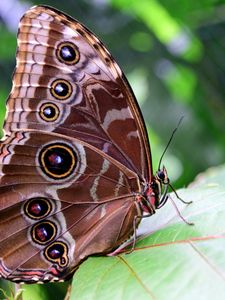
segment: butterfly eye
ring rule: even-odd
[[[157,172],[157,175],[160,180],[160,181],[164,182],[165,178],[165,174],[163,170],[161,170]]]
[[[64,100],[70,97],[72,93],[72,88],[71,84],[67,81],[62,79],[58,79],[54,81],[53,80],[50,91],[53,97],[60,100]]]
[[[169,184],[169,179],[167,173],[167,171],[165,167],[163,167],[162,170],[157,171],[157,175],[158,179],[162,182],[161,183],[165,184]]]
[[[56,229],[55,225],[51,222],[47,221],[49,222],[41,222],[33,226],[31,230],[32,234],[33,241],[39,244],[45,244],[52,240],[56,235]]]
[[[43,120],[48,122],[52,122],[56,120],[57,119],[59,115],[59,111],[58,107],[54,104],[50,103],[46,103],[42,105],[40,109],[40,115]]]
[[[35,220],[41,219],[47,216],[52,210],[52,205],[50,201],[48,199],[44,198],[32,198],[27,201],[24,206],[24,212],[26,215],[28,217],[32,219],[37,219]]]
[[[79,60],[80,57],[79,52],[77,48],[73,43],[69,42],[62,42],[58,47],[56,51],[56,55],[60,62],[70,65],[76,64]]]
[[[76,155],[72,148],[65,144],[54,144],[52,145],[48,145],[42,149],[39,155],[39,162],[44,173],[50,177],[54,179],[63,179],[69,176],[74,171],[77,162]]]
[[[52,243],[51,245],[46,248],[44,253],[47,259],[53,262],[59,263],[58,264],[62,267],[64,267],[68,262],[67,255],[66,255],[68,251],[66,244],[57,241],[57,242]]]

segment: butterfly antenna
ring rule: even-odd
[[[171,143],[172,140],[175,133],[179,127],[184,117],[185,116],[182,116],[179,121],[176,127],[173,131],[167,144],[163,152],[159,161],[158,170],[159,171],[161,167],[161,163],[164,156],[168,148]]]

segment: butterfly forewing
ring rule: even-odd
[[[150,179],[151,169],[149,149],[144,125],[132,92],[127,84],[121,71],[111,56],[99,40],[82,25],[66,16],[50,9],[38,7],[27,12],[21,21],[18,37],[17,66],[14,76],[14,87],[8,101],[8,118],[4,128],[7,134],[13,130],[29,128],[58,132],[85,141],[111,156],[145,179]],[[75,45],[77,58],[74,64],[68,64],[59,59],[58,49],[64,43]],[[51,92],[54,82],[61,79],[71,84],[70,91],[65,99],[56,98]],[[59,114],[57,118],[44,118],[40,111],[50,102],[54,104]]]

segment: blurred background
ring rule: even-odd
[[[173,0],[96,0],[38,1],[0,0],[0,119],[2,124],[5,112],[5,101],[11,88],[11,75],[15,66],[16,34],[19,20],[24,11],[33,5],[42,4],[54,6],[82,22],[101,39],[117,61],[125,73],[134,91],[143,112],[148,129],[152,152],[154,169],[156,169],[160,157],[173,130],[176,126],[181,116],[185,117],[163,161],[167,168],[170,177],[176,188],[185,186],[192,181],[197,174],[211,166],[223,163],[225,156],[225,81],[225,1],[207,0],[192,1],[188,0],[177,1]]]

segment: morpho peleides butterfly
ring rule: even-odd
[[[159,171],[153,177],[150,149],[144,121],[133,93],[124,75],[110,54],[103,45],[88,29],[72,18],[52,8],[45,6],[36,6],[27,11],[20,21],[18,37],[17,63],[13,78],[13,87],[7,101],[7,114],[4,125],[4,137],[1,142],[0,217],[0,273],[3,278],[17,282],[26,282],[30,283],[54,281],[68,278],[78,267],[82,261],[92,254],[106,254],[111,252],[132,235],[144,214],[151,215],[166,202],[169,183],[165,168]],[[161,193],[163,183],[165,187]]]

